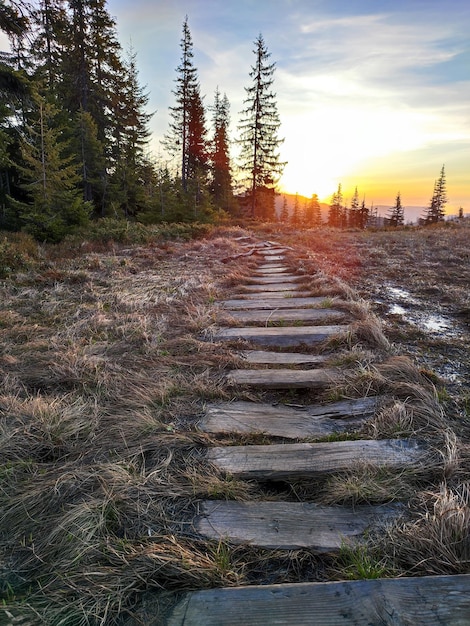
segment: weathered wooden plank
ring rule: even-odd
[[[274,254],[270,252],[266,252],[262,253],[259,254],[263,254],[264,259],[265,263],[285,261],[285,256],[282,254]]]
[[[280,282],[265,284],[247,284],[243,285],[243,289],[249,292],[254,292],[258,293],[266,291],[267,292],[279,292],[295,290],[297,285],[296,282],[291,281],[284,283]]]
[[[326,301],[325,297],[280,297],[274,293],[265,300],[261,298],[261,295],[244,294],[240,294],[240,298],[243,296],[246,299],[233,299],[221,301],[219,304],[225,308],[230,309],[275,309],[306,308],[321,307]]]
[[[289,269],[286,265],[282,264],[274,263],[276,264],[267,264],[261,265],[253,272],[256,274],[281,274],[289,271]]]
[[[317,552],[334,552],[339,550],[343,543],[352,544],[360,542],[365,532],[373,526],[378,527],[399,517],[404,512],[401,505],[361,506],[352,507],[336,506],[323,506],[310,503],[288,502],[246,502],[224,501],[206,501],[201,504],[200,514],[194,522],[196,531],[203,536],[215,540],[225,539],[233,543],[273,549],[295,549],[308,548]]]
[[[470,626],[470,575],[444,576],[294,584],[226,588],[189,592],[175,607],[163,626],[239,626],[247,624],[251,626],[432,626]]]
[[[236,369],[231,371],[227,376],[227,382],[232,385],[247,386],[262,389],[322,389],[341,380],[341,370],[328,368],[330,369],[312,369],[304,370],[282,369],[267,369],[263,370],[243,369]]]
[[[328,361],[329,357],[322,355],[315,355],[303,353],[292,353],[265,351],[247,350],[237,354],[248,363],[259,364],[288,365],[299,365],[303,364],[320,365]]]
[[[246,340],[255,344],[267,346],[288,347],[294,347],[305,344],[310,345],[324,341],[337,334],[347,331],[348,325],[334,325],[332,326],[279,327],[251,327],[229,328],[221,329],[213,335],[214,341],[223,341]]]
[[[302,299],[311,297],[312,295],[311,291],[292,290],[292,291],[285,292],[281,293],[268,291],[264,292],[252,293],[248,292],[236,294],[231,295],[233,299],[254,300],[280,299],[284,298],[285,299],[300,298]]]
[[[288,309],[284,308],[279,310],[254,309],[246,310],[241,310],[237,309],[231,310],[224,310],[221,317],[229,316],[238,322],[249,324],[252,323],[263,324],[289,322],[295,321],[302,322],[319,322],[327,320],[335,321],[336,320],[344,320],[347,316],[345,312],[338,310],[328,308],[318,309],[311,308],[299,309]]]
[[[312,437],[320,437],[352,430],[362,424],[375,413],[377,406],[377,398],[364,398],[357,400],[348,400],[322,406],[292,407],[283,405],[273,406],[268,404],[248,402],[243,401],[211,404],[206,405],[206,411],[198,426],[203,431],[218,434],[230,433],[249,434],[265,433],[270,436],[297,439]]]
[[[287,249],[283,247],[267,247],[259,251],[265,256],[267,256],[283,254],[287,251]]]
[[[292,283],[296,283],[306,277],[292,274],[278,274],[273,276],[252,276],[249,280],[251,285],[264,285],[277,284]]]
[[[399,468],[414,465],[422,459],[424,452],[416,442],[407,440],[361,440],[333,442],[260,445],[219,447],[209,448],[207,452],[207,459],[222,471],[247,479],[270,480],[304,478],[349,469],[358,463],[366,463],[379,467]]]

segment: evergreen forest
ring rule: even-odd
[[[254,42],[254,60],[238,127],[239,162],[233,164],[230,154],[230,103],[225,93],[217,88],[211,104],[205,104],[193,55],[193,43],[187,16],[182,27],[180,63],[177,67],[167,134],[161,144],[178,166],[170,169],[152,156],[149,146],[151,113],[148,109],[149,95],[139,81],[138,59],[132,47],[124,51],[118,39],[116,24],[107,9],[106,0],[42,0],[27,4],[9,0],[0,0],[0,29],[7,35],[11,50],[0,53],[0,231],[24,231],[39,241],[57,242],[92,220],[107,218],[151,224],[171,222],[216,222],[228,217],[250,218],[262,221],[281,220],[296,227],[327,226],[363,228],[373,224],[374,210],[359,201],[358,189],[346,207],[340,186],[333,196],[324,220],[315,193],[301,205],[297,196],[293,207],[276,205],[277,187],[285,165],[281,158],[280,120],[273,86],[275,66],[261,33]],[[423,223],[443,221],[446,198],[444,166]],[[388,226],[404,225],[404,211],[399,194],[387,220]]]

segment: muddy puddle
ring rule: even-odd
[[[439,311],[439,303],[435,302],[434,306],[419,299],[408,291],[402,288],[391,286],[385,286],[383,294],[384,297],[377,300],[378,303],[385,307],[386,314],[400,317],[405,322],[410,324],[427,333],[450,339],[461,337],[465,331],[465,328],[453,319]]]

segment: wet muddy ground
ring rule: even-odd
[[[470,246],[470,228],[464,228],[459,230],[444,229],[432,231],[393,233],[369,233],[367,242],[363,237],[358,246],[360,268],[356,276],[357,286],[362,296],[372,304],[374,310],[383,321],[386,334],[400,352],[415,357],[421,366],[440,377],[450,395],[456,397],[470,397],[470,266],[469,254]],[[379,251],[380,263],[376,264]]]

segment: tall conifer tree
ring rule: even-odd
[[[254,83],[245,89],[246,94],[245,107],[241,113],[242,118],[239,126],[241,151],[240,155],[241,167],[250,201],[250,209],[252,217],[274,218],[274,191],[285,165],[280,159],[279,147],[285,140],[277,138],[280,125],[275,94],[272,90],[275,63],[269,63],[270,56],[261,33],[255,42],[255,62],[249,74]]]
[[[197,133],[195,116],[201,116],[202,102],[196,69],[193,63],[193,44],[188,22],[187,15],[183,24],[183,32],[180,44],[182,53],[180,63],[177,68],[176,88],[173,92],[176,98],[176,105],[169,108],[172,119],[169,130],[164,139],[163,144],[170,154],[180,157],[180,172],[183,190],[188,191],[188,181],[193,173],[197,152],[196,147],[200,145],[199,138],[194,134]]]

